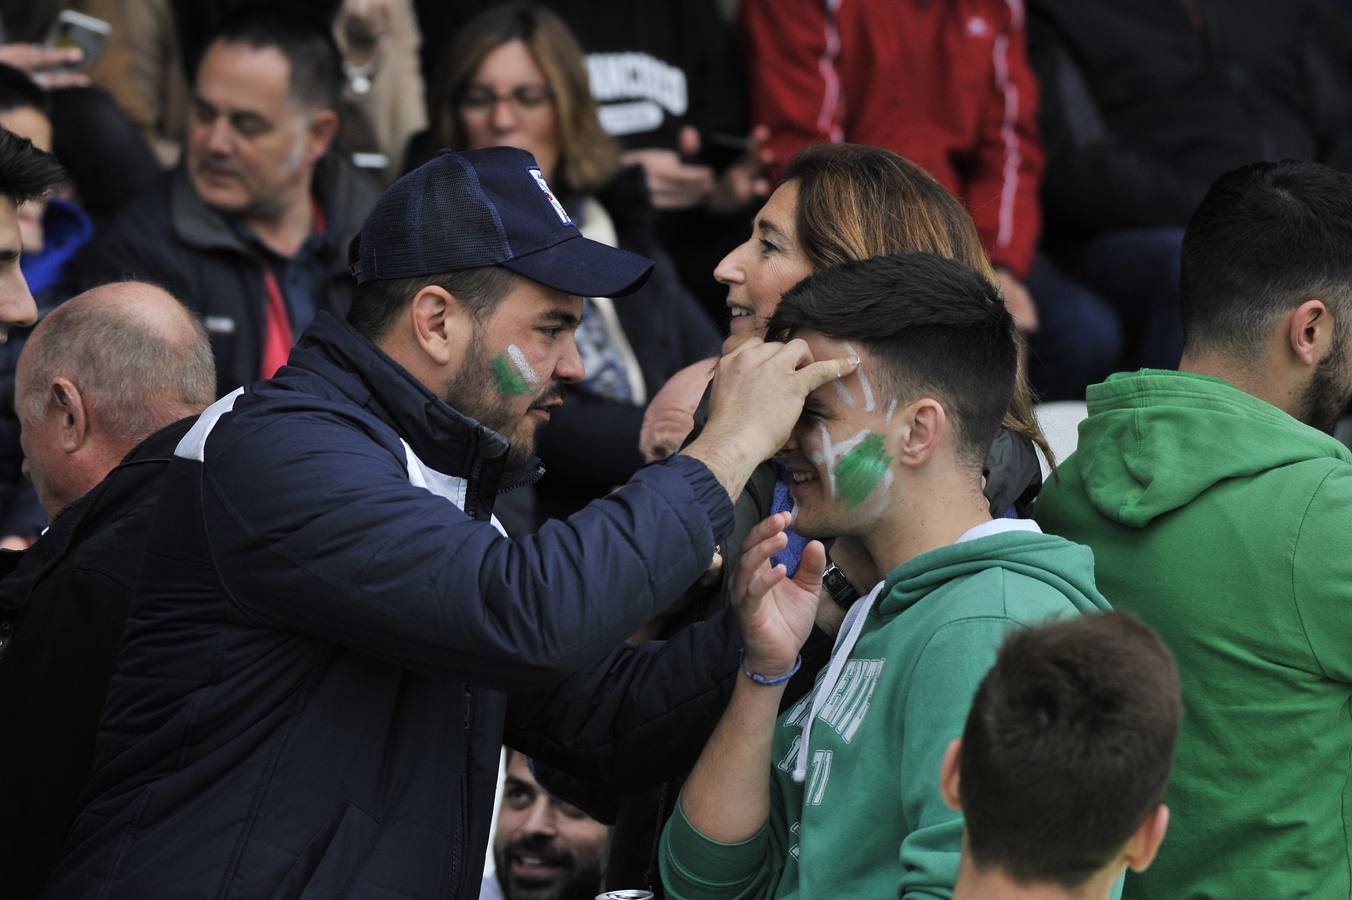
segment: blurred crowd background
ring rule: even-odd
[[[516,531],[573,509],[628,477],[644,460],[638,440],[647,406],[670,377],[715,353],[731,312],[715,267],[749,232],[753,215],[793,153],[813,143],[846,141],[890,147],[924,167],[966,204],[1029,347],[1029,376],[1042,401],[1082,400],[1085,387],[1120,369],[1175,366],[1181,346],[1176,287],[1182,227],[1214,177],[1249,160],[1291,157],[1352,167],[1352,9],[1334,1],[1060,0],[560,0],[539,4],[389,0],[292,0],[271,6],[257,28],[276,31],[291,16],[331,22],[342,70],[311,54],[272,69],[229,47],[202,58],[214,36],[256,0],[27,0],[0,4],[0,124],[53,151],[73,176],[67,194],[24,209],[25,272],[43,311],[91,285],[129,276],[162,284],[203,316],[216,353],[220,393],[273,371],[318,309],[342,309],[349,295],[346,246],[381,187],[444,147],[520,146],[534,153],[556,193],[588,235],[659,259],[658,270],[640,295],[623,301],[591,300],[580,340],[589,372],[542,441],[546,479],[505,513]],[[0,536],[19,547],[42,528],[43,512],[21,477],[16,420],[6,400],[0,437]],[[72,33],[87,50],[58,57],[43,48]],[[15,336],[0,362],[10,382],[23,335]],[[71,10],[107,24],[89,29]]]

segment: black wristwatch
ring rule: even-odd
[[[823,587],[829,596],[840,606],[847,609],[861,596],[849,582],[840,568],[832,562],[828,562],[828,565],[822,576]]]

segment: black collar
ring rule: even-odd
[[[21,554],[9,550],[5,554],[4,580],[0,584],[0,620],[8,620],[12,627],[16,618],[27,608],[30,595],[37,585],[78,547],[86,536],[111,526],[136,502],[154,499],[146,492],[151,490],[150,484],[170,461],[177,445],[196,419],[189,417],[174,423],[148,437],[129,452],[119,465],[95,487],[57,514],[50,526],[33,546]],[[4,645],[4,629],[0,626],[0,645]]]

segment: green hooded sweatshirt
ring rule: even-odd
[[[963,825],[961,815],[945,806],[939,791],[940,765],[949,741],[961,735],[971,700],[1007,632],[1053,617],[1109,608],[1093,584],[1092,556],[1085,548],[1039,532],[1019,530],[972,538],[919,555],[891,572],[873,593],[852,647],[847,637],[852,619],[843,626],[836,651],[842,665],[827,668],[813,692],[781,716],[775,730],[770,819],[755,836],[735,846],[712,841],[694,829],[678,808],[664,831],[661,870],[669,897],[696,900],[768,898],[949,898],[958,873]],[[794,781],[807,714],[818,691],[824,694],[807,743],[805,782]]]
[[[1158,630],[1175,655],[1182,679],[1185,713],[1168,794],[1172,820],[1158,858],[1143,875],[1128,875],[1124,896],[1131,898],[1349,898],[1352,830],[1352,455],[1341,443],[1219,379],[1174,372],[1148,370],[1114,377],[1088,389],[1089,418],[1080,425],[1078,448],[1038,499],[1037,517],[1045,529],[1091,546],[1099,585],[1117,608],[1133,612]]]

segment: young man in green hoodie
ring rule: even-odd
[[[1147,370],[1115,376],[1088,391],[1089,418],[1080,425],[1079,446],[1041,496],[1037,516],[1043,527],[1093,548],[1099,583],[1116,606],[1135,613],[1161,633],[1173,652],[1183,680],[1185,715],[1167,801],[1174,814],[1169,840],[1148,872],[1128,877],[1124,896],[1138,898],[1348,898],[1352,887],[1352,551],[1352,452],[1327,434],[1352,395],[1352,177],[1310,162],[1255,163],[1218,179],[1188,225],[1183,245],[1181,294],[1185,349],[1179,372]]]
[[[1030,520],[992,520],[982,493],[982,461],[1011,399],[1017,356],[1013,323],[994,287],[961,263],[925,254],[881,257],[822,270],[783,297],[769,333],[805,338],[815,354],[835,351],[859,357],[858,372],[813,394],[782,455],[794,478],[795,529],[804,535],[853,537],[880,581],[845,617],[831,662],[812,692],[775,721],[783,685],[813,621],[826,556],[819,541],[808,544],[793,580],[769,558],[784,546],[789,513],[769,517],[747,539],[733,592],[745,641],[744,674],[684,790],[664,835],[662,870],[669,897],[693,898],[948,897],[957,877],[963,829],[961,816],[943,802],[936,774],[949,741],[960,734],[971,697],[1007,632],[1051,617],[1108,608],[1093,584],[1091,555],[1084,548],[1041,533]]]

